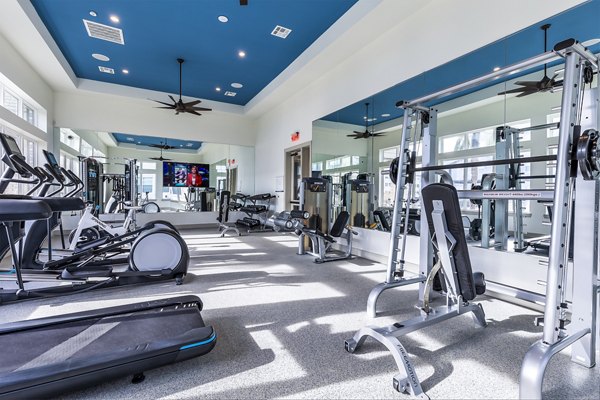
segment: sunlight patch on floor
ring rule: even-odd
[[[232,250],[248,250],[255,249],[255,247],[244,243],[230,243],[232,244],[206,245],[188,245],[189,251],[222,251],[220,252],[226,251],[228,252]]]
[[[225,391],[230,391],[232,381],[236,382],[236,390],[243,388],[259,387],[265,385],[269,386],[276,382],[282,382],[302,378],[308,375],[304,369],[295,359],[292,354],[288,351],[280,340],[269,330],[262,330],[248,333],[254,340],[258,348],[266,352],[272,352],[274,356],[273,360],[265,364],[215,381],[173,394],[169,397],[184,398],[197,398],[199,393],[204,397],[213,395],[219,398],[224,398],[227,396],[218,396]]]
[[[305,327],[310,326],[310,323],[307,321],[304,321],[289,325],[285,328],[288,332],[293,333],[294,333]]]
[[[292,283],[288,284],[282,283],[272,283],[266,281],[256,283],[254,287],[238,287],[238,285],[231,285],[235,290],[235,296],[229,297],[229,304],[214,305],[218,308],[223,308],[242,307],[266,304],[274,304],[292,301],[305,301],[309,300],[342,297],[346,296],[344,294],[323,283]],[[263,289],[265,287],[270,287],[267,295]],[[222,291],[224,287],[220,286],[217,290]],[[210,293],[212,289],[207,289],[206,294]]]
[[[264,239],[274,242],[280,243],[285,242],[292,242],[297,243],[298,241],[298,237],[282,236],[270,236],[268,237],[264,237]]]

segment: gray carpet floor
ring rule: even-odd
[[[384,325],[419,315],[414,307],[417,297],[417,286],[389,290],[382,295],[378,304],[383,316],[373,320],[366,317],[366,300],[370,290],[385,277],[385,266],[361,258],[324,264],[314,264],[311,257],[295,255],[297,240],[295,236],[273,233],[221,238],[212,230],[190,230],[182,232],[190,248],[192,261],[189,274],[184,285],[178,286],[171,282],[125,288],[108,289],[57,298],[28,301],[2,306],[0,316],[2,322],[13,321],[123,304],[181,294],[198,294],[204,303],[203,318],[218,332],[218,344],[212,352],[204,356],[146,372],[146,381],[133,386],[128,376],[64,395],[65,399],[244,398],[400,399],[409,397],[395,392],[391,383],[397,369],[391,355],[381,344],[369,339],[355,355],[344,351],[344,340],[364,325]],[[533,326],[532,321],[538,312],[484,296],[480,300],[485,310],[488,323],[486,328],[476,328],[468,314],[407,335],[401,340],[411,356],[424,390],[433,399],[491,399],[518,398],[518,376],[522,360],[529,346],[541,337],[541,328]],[[600,399],[600,368],[587,369],[571,363],[568,354],[559,354],[551,360],[544,383],[544,398],[567,399]]]

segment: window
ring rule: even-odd
[[[19,115],[19,98],[7,90],[5,88],[3,98],[3,106],[8,110],[17,115]]]
[[[148,193],[148,199],[152,200],[156,200],[156,174],[148,174],[142,173],[141,176],[140,183],[138,186],[138,192],[142,194],[142,198],[145,198],[146,193]]]
[[[441,137],[439,145],[440,145],[440,153],[447,153],[492,146],[495,146],[495,136],[493,127],[479,130]]]
[[[381,167],[379,174],[380,178],[379,191],[379,205],[382,207],[394,207],[394,203],[396,187],[392,182],[390,178],[389,168],[385,167]]]
[[[15,85],[3,75],[0,73],[0,106],[2,106],[19,117],[31,124],[38,127],[43,130],[46,130],[45,122],[46,110],[36,104],[34,100],[30,98],[27,94]],[[38,114],[42,113],[44,117],[38,121]],[[42,122],[42,126],[38,126],[38,122]]]
[[[395,147],[386,148],[382,149],[379,150],[379,162],[390,162],[397,157],[398,157],[399,150],[399,146],[395,146]]]
[[[553,113],[555,114],[551,114],[547,115],[547,123],[559,123],[560,121],[560,113]],[[548,128],[547,131],[547,137],[550,138],[554,137],[558,137],[560,131],[556,128]]]
[[[323,162],[321,161],[319,162],[313,162],[312,165],[312,171],[322,171],[323,169]],[[220,166],[217,166],[217,172],[219,172],[218,167]]]
[[[81,140],[81,145],[80,152],[83,156],[87,157],[91,157],[93,154],[93,147],[86,141],[82,139]]]
[[[157,166],[157,163],[153,162],[142,162],[141,164],[141,168],[144,170],[156,170]]]
[[[22,114],[23,119],[33,125],[36,125],[35,116],[35,110],[27,104],[23,103],[23,116]]]
[[[26,160],[29,164],[34,166],[38,164],[37,159],[37,144],[33,141],[26,138],[23,138],[21,150],[24,155]]]
[[[546,174],[553,177],[546,178],[546,189],[553,189],[555,185],[555,179],[557,162],[556,160],[546,161]],[[557,155],[558,150],[558,146],[559,145],[556,144],[548,146],[547,151],[547,155]]]

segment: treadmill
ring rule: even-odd
[[[197,296],[186,295],[178,297],[31,320],[0,325],[0,347],[2,351],[2,361],[0,365],[0,399],[27,399],[53,396],[59,393],[129,374],[134,376],[133,383],[141,382],[144,378],[143,371],[172,363],[203,355],[211,351],[216,343],[216,334],[211,326],[205,326],[201,316],[202,302]],[[48,219],[52,214],[52,209],[41,199],[35,199],[25,196],[0,195],[0,227],[10,238],[13,234],[15,225],[27,220]],[[14,252],[13,261],[16,272],[20,273],[20,257]]]

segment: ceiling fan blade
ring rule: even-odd
[[[190,107],[195,105],[201,103],[201,100],[195,100],[193,101],[184,103],[184,104],[186,107]]]
[[[156,102],[162,104],[166,106],[174,107],[174,105],[169,103],[164,102],[156,100],[151,100]]]
[[[172,97],[174,96],[168,95],[168,96],[176,105],[177,101]]]
[[[540,92],[537,90],[528,90],[530,91],[526,91],[516,96],[517,97],[522,97],[537,93]]]
[[[195,115],[201,116],[202,114],[199,113],[192,109],[193,110],[187,110],[187,112]]]
[[[160,107],[155,107],[153,108],[164,109],[175,109],[175,107],[171,106],[162,106]]]
[[[516,88],[514,89],[498,93],[498,95],[502,95],[516,93],[520,93],[525,91],[529,91],[533,89],[523,88]]]
[[[385,134],[383,133],[373,133],[372,136],[376,137],[381,136],[385,136]]]
[[[516,84],[514,85],[518,85],[526,87],[537,87],[537,85],[541,82],[539,81],[518,81],[514,83]]]
[[[348,134],[345,136],[350,137],[354,137],[357,135],[352,134]]]
[[[358,135],[362,135],[366,132],[362,131],[353,131],[353,132]]]
[[[190,107],[189,109],[197,111],[211,111],[213,110],[209,108],[197,107]]]
[[[356,137],[353,138],[355,139],[361,139],[361,137],[360,136],[356,136]]]

